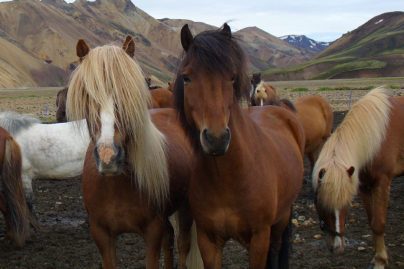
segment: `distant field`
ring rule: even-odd
[[[321,95],[327,98],[335,110],[348,110],[350,105],[366,93],[369,88],[385,85],[387,88],[391,89],[394,95],[404,95],[404,77],[399,78],[340,79],[328,80],[283,81],[270,82],[277,88],[282,98],[287,98],[294,100],[300,96],[305,95]],[[57,92],[62,88],[55,87],[53,88],[33,88],[11,89],[0,89],[0,111],[11,110],[21,113],[30,114],[39,118],[45,122],[54,122],[56,109],[55,101]]]
[[[52,88],[33,88],[11,89],[0,89],[0,111],[4,111],[9,110],[15,111],[19,113],[29,114],[35,116],[39,118],[45,122],[52,122],[56,121],[55,116],[56,110],[56,106],[55,102],[57,93],[62,87],[54,87]]]

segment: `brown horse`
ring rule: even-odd
[[[312,169],[325,142],[331,135],[333,123],[333,114],[332,107],[326,99],[320,96],[304,96],[299,98],[295,101],[294,105],[296,109],[298,117],[303,126],[305,134],[305,153],[309,160]]]
[[[57,122],[61,123],[67,121],[66,116],[66,101],[68,88],[66,87],[65,87],[57,93],[56,102],[57,111],[56,112],[56,118]]]
[[[93,144],[88,149],[84,165],[82,180],[84,202],[89,218],[90,231],[102,256],[104,268],[115,268],[117,263],[116,252],[116,238],[120,233],[134,232],[143,236],[146,244],[146,268],[159,268],[159,259],[161,246],[164,238],[165,254],[165,268],[173,268],[172,237],[173,230],[167,218],[175,211],[178,211],[179,239],[179,268],[185,268],[185,260],[190,247],[190,232],[192,220],[188,211],[187,191],[193,157],[191,148],[177,118],[175,111],[170,109],[148,111],[148,105],[151,100],[140,66],[132,59],[134,52],[134,42],[129,36],[124,44],[126,51],[119,47],[107,45],[90,50],[84,41],[80,40],[77,45],[77,55],[83,60],[72,75],[67,98],[67,107],[69,118],[79,119],[85,117]],[[190,267],[197,268],[197,264]]]
[[[252,105],[258,106],[271,105],[278,104],[279,102],[279,98],[276,90],[273,86],[266,82],[262,81],[255,87],[253,98],[254,100],[251,101]]]
[[[383,268],[387,265],[388,257],[384,240],[386,213],[389,201],[390,184],[393,177],[404,175],[404,130],[403,126],[404,116],[404,97],[389,97],[387,89],[378,88],[373,90],[355,104],[346,116],[344,120],[327,141],[324,146],[315,165],[313,172],[313,185],[316,196],[316,205],[320,220],[320,226],[328,235],[327,242],[330,250],[339,253],[344,251],[345,220],[348,209],[353,197],[358,191],[362,199],[374,237],[374,243],[375,255],[371,263],[372,268]]]
[[[159,88],[150,90],[150,93],[152,97],[152,108],[172,108],[173,106],[173,96],[172,91],[170,91],[169,87],[167,88]]]
[[[15,244],[20,247],[24,245],[30,234],[29,222],[30,217],[24,194],[21,174],[22,168],[22,162],[20,149],[15,141],[6,130],[0,127],[0,210],[4,215],[6,222],[7,237],[14,241]]]
[[[229,25],[225,24],[222,29],[200,33],[194,38],[186,24],[181,31],[181,42],[185,52],[176,80],[174,92],[176,105],[181,121],[188,133],[196,152],[196,159],[189,191],[189,196],[192,212],[196,222],[199,244],[205,268],[221,268],[222,249],[226,241],[233,237],[248,249],[250,268],[266,268],[267,256],[270,248],[268,263],[273,268],[286,268],[288,264],[288,225],[293,204],[300,190],[303,179],[303,163],[304,135],[303,130],[294,113],[276,106],[242,109],[239,103],[240,99],[248,96],[249,84],[244,53],[232,35]]]
[[[261,105],[274,105],[283,107],[295,112],[296,112],[305,132],[305,153],[309,160],[312,168],[314,167],[314,164],[317,159],[323,145],[330,135],[331,135],[333,122],[333,113],[332,108],[328,101],[323,97],[319,96],[302,96],[297,99],[294,104],[287,99],[280,99],[277,94],[275,89],[265,82],[261,81],[256,88],[255,95],[255,102]]]

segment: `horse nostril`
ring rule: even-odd
[[[202,135],[207,142],[210,143],[212,142],[212,138],[210,134],[209,134],[207,129],[205,129],[202,131]]]

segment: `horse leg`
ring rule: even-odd
[[[387,251],[385,245],[384,235],[387,209],[388,205],[390,188],[390,180],[386,177],[381,177],[379,182],[375,183],[378,184],[369,190],[363,190],[362,189],[360,193],[367,213],[369,223],[372,230],[374,242],[375,251],[375,255],[371,263],[370,268],[379,269],[385,268],[388,262],[388,256]]]
[[[103,269],[113,269],[117,267],[116,250],[116,235],[110,231],[98,225],[96,221],[90,221],[90,231],[93,238],[96,243],[103,260]]]
[[[159,261],[161,248],[164,235],[164,231],[165,225],[161,218],[157,217],[148,225],[145,232],[146,254],[146,269],[159,269]]]
[[[174,259],[173,249],[174,247],[174,230],[170,222],[167,220],[165,227],[165,233],[163,241],[164,259],[164,268],[171,269],[173,269]]]
[[[203,230],[197,227],[198,240],[198,244],[201,254],[204,266],[205,269],[217,269],[221,268],[222,264],[222,253],[224,241],[212,235],[211,236]]]
[[[179,269],[183,269],[187,268],[186,263],[188,254],[190,250],[191,246],[191,233],[192,219],[188,208],[180,208],[176,214],[176,219],[178,227],[178,234],[177,243],[179,255],[178,266]]]
[[[290,219],[291,213],[290,211],[282,217],[281,221],[271,227],[271,237],[270,243],[269,254],[267,258],[267,264],[266,268],[271,269],[275,269],[280,268],[285,269],[289,268],[289,259],[290,245],[289,243],[291,230],[291,226]]]
[[[254,232],[252,236],[250,241],[249,252],[249,268],[254,269],[262,269],[266,267],[267,257],[270,245],[271,232],[271,228],[269,227]],[[278,252],[279,254],[279,249]]]

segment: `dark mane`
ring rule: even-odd
[[[199,133],[195,126],[190,126],[185,118],[184,103],[184,89],[183,78],[181,73],[184,66],[190,65],[195,66],[195,70],[202,70],[211,74],[219,74],[234,79],[234,96],[237,104],[242,98],[249,98],[250,82],[247,73],[247,68],[245,55],[242,49],[238,43],[236,37],[225,34],[222,28],[217,30],[207,31],[202,32],[195,36],[192,43],[187,52],[183,54],[182,61],[179,67],[173,90],[174,94],[174,104],[179,114],[182,123],[190,136],[197,139],[191,139],[200,146],[198,141]]]

